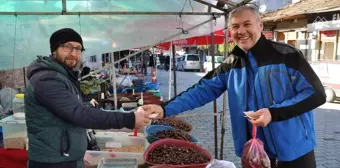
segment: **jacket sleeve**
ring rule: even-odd
[[[105,112],[99,109],[94,108],[90,108],[83,106],[81,102],[77,96],[72,94],[66,87],[66,86],[62,81],[57,79],[54,77],[47,77],[42,80],[36,82],[34,94],[37,102],[52,112],[57,116],[69,122],[77,125],[84,128],[101,129],[119,129],[125,127],[131,129],[133,129],[135,125],[135,117],[134,113]]]
[[[272,121],[280,121],[289,119],[300,115],[304,113],[314,109],[326,102],[326,97],[325,93],[324,88],[320,80],[315,73],[308,62],[306,61],[301,52],[297,52],[297,55],[294,60],[295,60],[296,64],[293,68],[295,70],[291,76],[294,76],[295,79],[291,81],[292,84],[296,93],[296,96],[286,100],[281,103],[272,105],[269,109],[272,116]]]
[[[180,94],[167,102],[162,106],[165,112],[165,116],[169,116],[178,114],[185,111],[194,109],[195,108],[200,107],[216,99],[226,90],[227,86],[227,80],[229,72],[230,67],[227,63],[223,63],[218,67],[211,71],[201,79],[199,82]]]

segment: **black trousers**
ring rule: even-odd
[[[287,162],[279,162],[281,161],[276,162],[276,159],[270,159],[271,163],[271,168],[316,168],[316,163],[314,150],[312,150],[312,151],[306,154],[295,160]]]
[[[145,75],[147,75],[147,64],[144,64],[143,62],[142,69],[142,73]]]

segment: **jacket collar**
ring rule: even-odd
[[[266,38],[262,33],[261,36],[259,40],[257,42],[250,50],[250,51],[257,61],[263,61],[263,60],[268,58],[269,57],[265,57],[268,55],[270,47],[270,44]],[[233,55],[241,57],[247,59],[247,53],[239,47],[237,46],[236,45],[232,52]]]

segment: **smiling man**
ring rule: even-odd
[[[48,57],[38,57],[28,68],[27,76],[29,80],[26,90],[25,97],[25,108],[27,129],[29,144],[28,156],[29,160],[28,168],[83,168],[83,159],[88,145],[86,128],[99,129],[119,129],[124,127],[132,129],[137,129],[148,124],[149,120],[141,110],[134,113],[122,113],[106,112],[96,108],[89,108],[82,105],[81,93],[79,83],[77,78],[79,72],[73,70],[78,65],[84,50],[83,42],[81,36],[72,29],[66,28],[57,31],[53,33],[50,39],[50,47],[52,56]]]
[[[262,33],[263,27],[258,10],[249,6],[242,6],[233,10],[229,15],[229,30],[237,46],[233,50],[228,58],[218,67],[206,75],[196,84],[184,92],[170,100],[161,106],[155,105],[146,105],[142,108],[148,113],[160,113],[154,118],[156,119],[178,114],[182,112],[202,106],[218,98],[224,91],[228,90],[228,99],[234,144],[236,154],[241,158],[244,145],[251,137],[251,129],[253,124],[258,126],[257,137],[263,141],[266,152],[271,159],[272,168],[316,168],[314,149],[316,145],[315,138],[313,114],[312,110],[325,103],[325,96],[324,89],[320,81],[300,51],[288,45],[275,42],[266,39]],[[255,111],[248,114],[249,118],[253,118],[255,120],[247,120],[242,112]]]

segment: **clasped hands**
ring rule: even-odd
[[[145,105],[138,108],[135,113],[135,129],[138,129],[143,127],[149,124],[150,120],[160,119],[164,117],[164,111],[162,107],[158,105],[151,104],[149,105]]]

